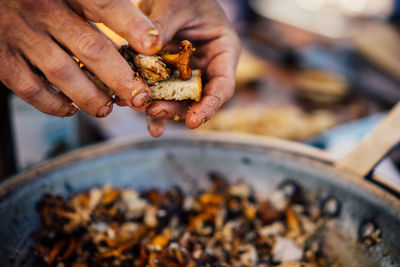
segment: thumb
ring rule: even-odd
[[[144,14],[148,16],[148,17],[160,34],[159,39],[162,47],[171,41],[177,32],[186,25],[189,20],[192,16],[193,7],[190,7],[189,1],[164,0],[162,1],[141,1],[140,8]]]

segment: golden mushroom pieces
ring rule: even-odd
[[[42,228],[37,231],[34,252],[44,264],[55,266],[208,266],[278,266],[282,267],[297,266],[334,266],[335,262],[324,255],[323,244],[323,229],[326,223],[335,218],[326,217],[317,196],[307,200],[297,185],[290,181],[281,185],[266,198],[259,198],[250,185],[242,181],[230,185],[218,175],[210,175],[211,186],[205,190],[186,194],[178,187],[173,187],[166,191],[154,189],[138,192],[130,188],[123,189],[106,186],[76,195],[68,199],[52,195],[45,195],[37,206],[42,222]]]
[[[135,72],[135,79],[143,79],[149,86],[152,92],[153,99],[170,100],[190,100],[200,101],[202,92],[202,87],[201,70],[192,70],[191,67],[192,56],[195,49],[189,41],[185,40],[180,43],[179,53],[175,54],[165,54],[150,56],[141,55],[136,53],[127,45],[121,46],[119,50],[120,53]],[[112,91],[85,67],[81,63],[81,67],[86,75],[96,84],[98,88],[106,93],[110,96],[115,95]]]
[[[161,55],[162,58],[165,63],[173,66],[179,70],[182,80],[188,80],[192,75],[191,63],[192,59],[192,55],[195,50],[190,42],[186,40],[185,40],[181,42],[180,47],[180,52],[177,54],[167,54]]]

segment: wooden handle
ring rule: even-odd
[[[400,35],[396,29],[388,23],[380,21],[373,21],[362,27],[354,33],[352,40],[355,45],[357,50],[373,63],[384,70],[391,74],[396,78],[400,78],[400,63],[399,65],[400,55],[398,52],[398,48],[400,41]]]
[[[357,147],[344,158],[336,162],[336,167],[353,172],[362,177],[365,177],[376,165],[400,140],[400,101],[379,123],[374,130],[365,137]]]

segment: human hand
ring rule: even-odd
[[[148,18],[128,0],[2,0],[0,6],[0,80],[18,96],[41,111],[50,114],[61,117],[73,115],[77,110],[76,105],[91,115],[97,117],[106,117],[112,110],[112,102],[110,98],[96,87],[81,70],[68,53],[75,56],[118,96],[119,103],[128,105],[134,109],[142,109],[151,103],[151,92],[146,84],[140,79],[134,79],[134,72],[110,41],[92,27],[87,21],[102,22],[127,40],[131,45],[133,49],[142,54],[150,55],[156,53],[161,47],[157,30]],[[33,72],[30,65],[37,67],[58,90],[56,90]]]
[[[233,95],[235,84],[235,73],[241,46],[239,38],[229,23],[222,10],[214,0],[143,0],[140,5],[141,10],[148,16],[160,33],[161,45],[165,45],[173,39],[180,40],[186,39],[191,41],[196,49],[193,60],[195,67],[204,70],[207,82],[204,87],[201,101],[193,104],[189,101],[155,101],[147,108],[149,131],[152,136],[161,136],[165,126],[165,120],[178,119],[185,119],[186,125],[190,128],[196,128],[206,121]]]

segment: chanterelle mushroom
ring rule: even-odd
[[[162,58],[165,63],[173,66],[179,70],[182,80],[188,80],[192,75],[191,63],[192,55],[194,50],[192,45],[189,41],[185,40],[181,42],[180,47],[180,52],[177,54],[167,54],[161,55]]]

